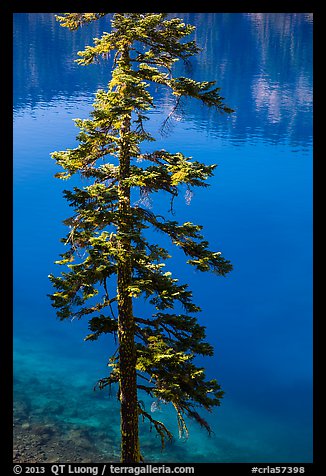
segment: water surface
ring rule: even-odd
[[[177,66],[177,74],[189,74],[198,81],[216,79],[227,104],[237,111],[231,116],[219,116],[192,101],[184,105],[185,116],[173,121],[168,136],[160,137],[159,128],[170,106],[170,98],[161,91],[156,92],[157,108],[151,115],[151,131],[157,138],[156,146],[190,155],[197,160],[218,165],[209,189],[196,192],[189,206],[181,198],[176,205],[177,219],[203,224],[207,240],[233,262],[234,270],[224,279],[186,269],[182,255],[176,252],[170,269],[193,289],[195,301],[203,310],[200,320],[207,328],[208,339],[215,346],[215,356],[202,362],[211,378],[216,376],[226,393],[221,406],[207,417],[215,433],[210,438],[193,423],[188,441],[178,439],[175,417],[167,407],[159,415],[173,426],[176,439],[162,454],[159,440],[142,425],[142,444],[144,456],[148,461],[193,462],[310,462],[312,458],[312,15],[303,13],[240,13],[236,14],[186,13],[181,16],[197,27],[195,36],[203,51],[192,62],[191,72],[185,72],[181,64]],[[60,272],[54,262],[63,250],[59,239],[67,233],[61,221],[72,212],[62,198],[62,189],[74,186],[74,181],[63,183],[52,176],[58,171],[49,154],[53,151],[74,147],[77,130],[71,119],[88,117],[97,87],[105,88],[110,78],[111,59],[89,67],[80,67],[73,62],[77,52],[110,27],[105,19],[72,33],[60,27],[50,13],[14,14],[14,339],[15,401],[28,403],[29,422],[54,422],[63,434],[73,428],[86,428],[98,452],[116,457],[119,450],[119,421],[117,400],[103,392],[92,392],[96,381],[106,375],[106,363],[113,345],[109,337],[95,343],[83,343],[88,322],[58,322],[47,295],[52,291],[47,275]],[[167,212],[170,203],[156,203],[152,205]],[[58,410],[50,412],[59,401]]]

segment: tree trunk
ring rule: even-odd
[[[120,244],[120,249],[118,263],[118,331],[119,349],[120,383],[121,427],[121,462],[134,463],[140,461],[140,454],[138,428],[138,409],[136,363],[137,359],[135,343],[135,324],[133,314],[132,299],[129,288],[132,280],[131,244],[130,233],[132,229],[132,220],[130,204],[130,188],[122,182],[129,177],[130,167],[130,146],[129,139],[131,116],[126,115],[120,130],[120,139],[119,164],[120,170],[119,191],[119,221],[118,236]],[[125,50],[122,58],[128,68],[129,58],[129,53]]]

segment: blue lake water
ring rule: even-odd
[[[181,197],[176,205],[176,219],[201,224],[212,248],[221,250],[235,268],[226,278],[197,273],[187,268],[181,255],[175,250],[170,269],[193,290],[195,303],[204,310],[198,319],[207,327],[208,340],[215,347],[215,357],[203,360],[208,376],[217,378],[226,393],[221,406],[207,416],[214,432],[210,438],[196,424],[190,424],[190,436],[187,441],[178,439],[175,415],[168,407],[161,409],[160,417],[174,428],[175,441],[161,453],[159,441],[144,423],[141,428],[143,454],[147,461],[174,462],[312,462],[312,17],[309,13],[187,13],[178,15],[197,27],[195,36],[203,51],[192,61],[191,76],[199,80],[217,80],[227,104],[236,111],[231,116],[219,115],[193,102],[185,103],[185,116],[175,119],[167,136],[160,136],[159,127],[169,109],[170,99],[160,91],[155,92],[158,106],[151,114],[151,131],[158,138],[155,147],[185,153],[204,163],[218,163],[209,189],[196,191],[189,206]],[[67,232],[61,221],[72,213],[62,196],[62,189],[74,187],[75,181],[62,182],[52,177],[58,170],[50,156],[52,151],[74,147],[77,131],[72,119],[89,115],[97,88],[106,86],[110,78],[110,61],[83,68],[75,64],[76,53],[109,28],[106,18],[74,33],[61,28],[50,13],[14,14],[14,400],[29,402],[31,420],[42,420],[48,408],[59,402],[62,409],[51,416],[59,427],[83,426],[89,430],[99,451],[119,453],[119,409],[115,398],[93,389],[97,380],[107,374],[106,363],[114,344],[108,338],[94,343],[82,341],[87,332],[87,321],[58,322],[47,294],[53,292],[47,276],[62,271],[53,263],[64,250],[59,240]],[[153,196],[153,208],[167,212],[170,203],[156,203]],[[177,74],[185,74],[182,65],[177,65]]]

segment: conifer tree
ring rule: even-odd
[[[187,284],[180,284],[165,267],[171,254],[159,244],[152,242],[148,229],[158,230],[169,237],[174,244],[183,250],[188,264],[201,271],[211,271],[224,277],[233,267],[218,251],[212,251],[201,233],[202,227],[191,222],[179,223],[173,219],[156,214],[146,206],[146,199],[151,195],[166,191],[172,201],[184,188],[189,197],[193,187],[207,187],[206,181],[212,174],[215,166],[198,162],[180,152],[169,152],[164,149],[152,151],[143,150],[154,138],[146,129],[147,112],[156,106],[148,88],[151,83],[171,91],[175,99],[173,112],[177,110],[182,98],[194,98],[220,112],[233,112],[223,102],[214,81],[196,81],[187,77],[173,75],[173,64],[179,60],[186,61],[200,50],[194,40],[183,40],[195,30],[177,18],[168,18],[167,13],[111,13],[111,29],[78,54],[77,64],[88,65],[114,52],[112,75],[107,90],[98,89],[90,118],[74,120],[79,130],[77,148],[52,153],[53,158],[64,169],[55,176],[65,180],[76,174],[85,179],[86,185],[63,191],[64,195],[75,213],[64,221],[70,232],[62,240],[68,248],[57,263],[66,268],[59,277],[49,276],[56,291],[50,297],[60,319],[88,317],[90,334],[84,339],[94,341],[104,334],[117,335],[117,350],[109,359],[110,374],[97,382],[100,389],[117,384],[121,413],[121,461],[130,463],[142,461],[138,434],[139,420],[148,420],[160,436],[162,445],[172,438],[172,431],[153,416],[138,394],[144,392],[158,404],[172,404],[175,409],[180,435],[187,435],[187,418],[194,419],[210,433],[210,426],[198,412],[199,407],[208,410],[220,404],[223,392],[215,379],[207,380],[204,369],[195,364],[196,355],[213,356],[213,348],[205,339],[205,327],[198,323],[196,315],[201,309],[194,304]],[[66,13],[56,17],[61,25],[72,31],[109,13]],[[133,300],[142,297],[153,306],[153,312],[143,311],[141,316],[134,314]],[[138,192],[140,199],[132,201]]]

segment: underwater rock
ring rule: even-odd
[[[53,415],[61,415],[64,411],[65,410],[65,406],[55,401],[50,401],[44,408],[44,413],[45,413]]]
[[[119,455],[114,453],[114,448],[116,451],[119,445],[101,437],[103,432],[99,432],[94,428],[87,428],[83,426],[74,426],[67,422],[60,422],[56,419],[50,420],[46,423],[44,418],[40,420],[32,420],[14,425],[13,437],[13,461],[16,463],[62,463],[64,462],[71,463],[119,462]],[[25,429],[21,428],[24,424]]]
[[[160,411],[160,406],[158,401],[153,401],[151,405],[151,412],[155,412]]]
[[[30,407],[30,402],[26,399],[24,400],[19,400],[14,403],[13,411],[14,417],[17,421],[23,421],[27,419],[29,415],[31,406]]]
[[[47,426],[40,425],[36,425],[31,428],[31,432],[38,438],[39,443],[43,444],[48,442],[55,434],[56,432],[53,426],[45,425]]]
[[[92,442],[92,440],[87,429],[81,428],[74,428],[69,431],[67,435],[67,438],[69,442],[73,443],[75,447],[85,449],[89,449],[93,447],[94,446]]]

